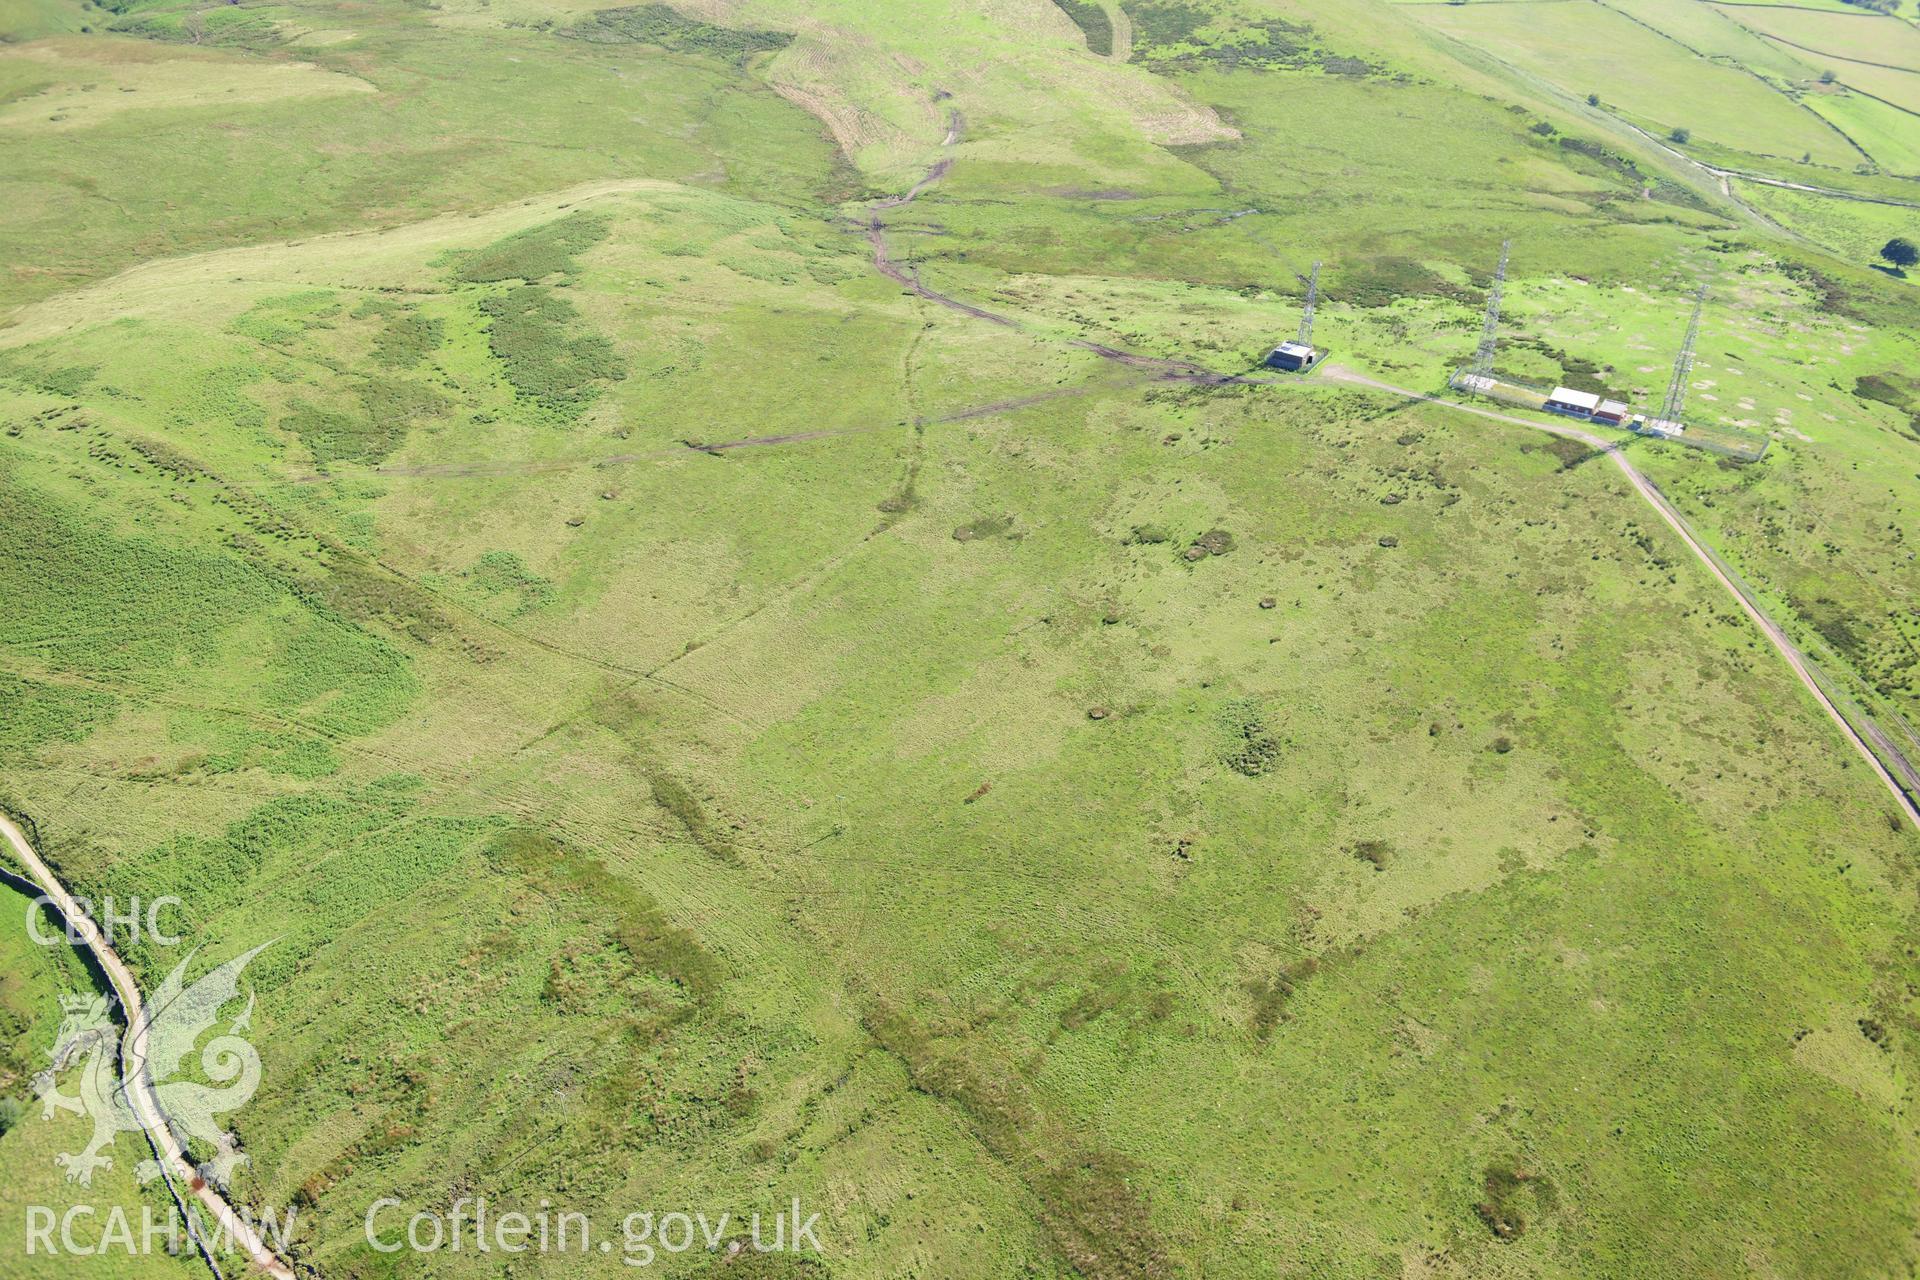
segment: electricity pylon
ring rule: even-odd
[[[1504,281],[1508,265],[1511,239],[1503,240],[1499,263],[1489,292],[1482,334],[1470,372],[1483,378],[1490,378],[1492,374],[1497,330],[1501,306]]]
[[[1308,286],[1305,305],[1299,331],[1298,340],[1302,345],[1310,345],[1311,336],[1318,293],[1318,279],[1322,263],[1317,261],[1313,264],[1311,277],[1305,279]]]

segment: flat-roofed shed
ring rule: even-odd
[[[1312,364],[1317,358],[1318,353],[1310,345],[1296,341],[1290,340],[1283,342],[1272,351],[1265,362],[1268,366],[1293,371],[1302,369]]]
[[[1585,417],[1592,416],[1601,403],[1601,397],[1595,394],[1579,391],[1565,387],[1557,387],[1546,400],[1545,408],[1551,411]]]

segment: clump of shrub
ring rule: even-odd
[[[1135,1165],[1111,1151],[1060,1144],[1042,1127],[1021,1074],[974,1066],[968,1055],[957,1053],[909,1015],[880,999],[863,1021],[873,1038],[905,1065],[914,1090],[949,1103],[965,1114],[987,1149],[1004,1162],[1032,1169],[1031,1184],[1050,1243],[1056,1255],[1074,1260],[1078,1272],[1094,1280],[1110,1277],[1159,1277],[1171,1274],[1171,1265],[1134,1186],[1141,1176]],[[728,1277],[734,1276],[729,1259],[722,1259]]]
[[[524,876],[531,886],[594,917],[605,916],[614,941],[641,969],[662,975],[696,998],[708,996],[725,977],[719,964],[691,932],[670,923],[652,897],[611,872],[605,865],[542,832],[524,827],[502,832],[488,843],[486,854],[496,865]]]
[[[287,585],[297,593],[358,623],[377,622],[427,643],[446,632],[450,625],[433,604],[432,597],[408,581],[385,574],[376,564],[345,548],[329,548],[336,553],[329,558],[324,575],[314,578],[289,578]]]
[[[1088,0],[1054,0],[1055,5],[1080,28],[1085,38],[1089,51],[1101,56],[1110,56],[1113,50],[1113,30],[1110,18],[1103,7]]]
[[[1913,403],[1913,396],[1889,375],[1872,374],[1856,377],[1853,394],[1863,400],[1887,404],[1897,409],[1908,409]]]
[[[731,836],[714,825],[697,798],[681,782],[662,772],[655,772],[650,779],[652,797],[656,803],[680,822],[696,845],[719,861],[731,863],[738,861],[738,854]]]
[[[562,37],[603,44],[647,44],[678,53],[698,54],[733,62],[742,62],[756,53],[782,49],[792,42],[793,36],[784,32],[723,27],[692,19],[663,4],[656,3],[598,11],[586,20],[558,32]]]
[[[1643,175],[1632,161],[1592,139],[1576,136],[1561,136],[1557,142],[1560,147],[1583,157],[1620,178],[1636,183],[1643,183]]]
[[[525,613],[551,600],[554,589],[552,581],[532,571],[516,553],[492,549],[481,556],[465,575],[476,588],[490,595],[512,592],[521,596],[515,614]]]
[[[454,278],[466,283],[498,283],[516,279],[531,284],[558,273],[571,273],[577,270],[576,255],[605,239],[609,231],[606,217],[579,211],[549,223],[508,236],[461,259]]]
[[[1180,0],[1130,0],[1127,9],[1133,25],[1134,61],[1167,70],[1229,72],[1319,69],[1326,74],[1357,76],[1374,74],[1377,69],[1362,59],[1333,53],[1321,46],[1312,27],[1278,18],[1221,20],[1212,10]]]
[[[382,330],[375,337],[371,353],[374,362],[388,368],[411,368],[438,347],[442,341],[444,326],[439,318],[424,316],[410,309],[387,316]]]
[[[1107,960],[1092,974],[1088,983],[1060,1013],[1058,1019],[1061,1029],[1069,1031],[1077,1030],[1107,1014],[1122,1008],[1134,994],[1132,976],[1125,964]]]
[[[1550,436],[1544,443],[1544,447],[1558,459],[1562,471],[1569,470],[1601,455],[1591,447],[1571,438],[1556,436]]]
[[[1384,871],[1391,857],[1392,847],[1387,841],[1376,839],[1368,839],[1351,846],[1351,851],[1355,857],[1373,866],[1376,871]]]
[[[1223,556],[1232,552],[1235,547],[1235,542],[1231,534],[1225,530],[1216,528],[1201,535],[1193,545],[1208,555]]]
[[[362,411],[356,414],[296,400],[282,425],[296,434],[321,467],[340,460],[376,464],[385,460],[404,439],[409,429],[420,419],[435,416],[445,409],[445,401],[432,388],[395,378],[367,378],[356,388]]]
[[[1527,1221],[1518,1203],[1524,1190],[1531,1188],[1541,1209],[1551,1209],[1557,1201],[1557,1191],[1550,1179],[1509,1162],[1490,1165],[1483,1177],[1483,1199],[1474,1205],[1475,1213],[1497,1239],[1512,1240],[1525,1232]]]
[[[599,394],[603,384],[625,378],[625,371],[610,341],[601,335],[575,332],[578,313],[571,304],[548,289],[525,284],[484,300],[480,308],[490,320],[488,339],[491,351],[502,363],[505,376],[518,394],[548,409],[565,414],[576,413]]]
[[[1465,303],[1472,303],[1474,299],[1484,300],[1481,294],[1441,276],[1423,263],[1403,256],[1384,255],[1370,258],[1343,271],[1338,282],[1339,295],[1345,303],[1368,309],[1394,306],[1410,296],[1424,295],[1445,297]]]
[[[98,372],[98,366],[73,366],[49,367],[28,359],[8,356],[0,358],[0,376],[18,381],[53,395],[74,399],[79,397],[93,381]]]
[[[0,671],[0,722],[7,725],[7,732],[0,736],[0,759],[25,755],[48,743],[78,741],[114,714],[119,702],[112,694],[96,690],[26,680]]]
[[[370,461],[385,457],[399,441],[400,431],[337,411],[320,407],[303,400],[296,400],[282,425],[297,436],[319,465],[324,466],[337,460]]]
[[[399,430],[401,434],[417,419],[435,416],[444,411],[447,403],[436,391],[418,383],[395,378],[374,377],[365,379],[356,390],[366,418],[377,427]]]
[[[322,289],[304,291],[261,299],[229,325],[230,331],[266,344],[283,347],[311,330],[334,328],[333,321],[341,312],[340,304],[334,292]]]
[[[1251,1029],[1256,1038],[1264,1044],[1269,1039],[1273,1030],[1286,1016],[1286,1006],[1301,984],[1317,971],[1318,963],[1313,957],[1304,957],[1271,974],[1254,980],[1245,986],[1252,1001]]]
[[[727,1280],[831,1280],[828,1269],[805,1255],[789,1251],[763,1252],[751,1248],[749,1237],[740,1237],[715,1252],[712,1260],[695,1274],[704,1277],[715,1277]]]
[[[982,515],[956,528],[952,535],[955,540],[964,542],[983,538],[1004,536],[1010,532],[1013,524],[1012,516],[1007,515]]]
[[[1041,1205],[1041,1216],[1057,1255],[1073,1260],[1073,1272],[1093,1280],[1123,1277],[1164,1277],[1175,1273],[1137,1186],[1146,1181],[1139,1167],[1122,1155],[1101,1149],[1056,1155],[1032,1181]]]
[[[1262,709],[1252,699],[1242,699],[1229,704],[1224,713],[1229,739],[1222,758],[1227,767],[1244,776],[1257,777],[1271,771],[1280,761],[1282,744],[1267,724]]]

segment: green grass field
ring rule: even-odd
[[[1920,173],[1920,150],[1915,141],[1916,118],[1880,100],[1851,92],[1814,95],[1807,100],[1812,109],[1831,121],[1869,154],[1886,171],[1911,177]]]
[[[1666,0],[1607,0],[1607,6],[1685,46],[1694,55],[1761,76],[1773,84],[1789,87],[1817,80],[1822,64],[1817,60],[1810,63],[1801,52],[1777,44],[1743,25],[1738,7],[1723,11],[1697,0],[1676,3]]]
[[[1893,16],[1859,12],[1823,13],[1809,9],[1768,6],[1745,11],[1733,6],[1729,11],[1743,25],[1806,55],[1920,72],[1920,29]]]
[[[1749,71],[1698,58],[1685,46],[1601,5],[1542,0],[1519,11],[1510,5],[1466,5],[1419,9],[1422,19],[1455,38],[1524,69],[1570,95],[1593,95],[1662,133],[1683,128],[1703,141],[1778,161],[1807,155],[1821,165],[1850,167],[1857,156],[1840,135]]]
[[[1920,10],[1906,0],[1900,2],[1861,6],[1846,0],[1800,0],[1792,7],[1809,11],[1850,16],[1862,16],[1872,12],[1900,18],[1911,23],[1920,19]],[[1737,9],[1742,8],[1764,9],[1777,6],[1752,0],[1711,0],[1717,7]]]
[[[0,310],[0,794],[76,892],[177,896],[197,969],[271,940],[248,972],[264,1084],[229,1120],[248,1153],[232,1198],[297,1216],[292,1262],[321,1278],[632,1275],[618,1255],[381,1252],[363,1228],[372,1203],[578,1209],[609,1235],[629,1212],[819,1210],[819,1256],[692,1249],[651,1269],[682,1277],[1898,1277],[1916,1266],[1917,833],[1746,617],[1603,457],[1572,441],[1319,378],[1230,385],[1164,375],[1167,360],[1244,373],[1298,323],[1303,271],[1322,262],[1316,338],[1343,367],[1436,395],[1472,352],[1494,260],[1512,239],[1499,372],[1660,402],[1696,284],[1712,288],[1689,390],[1690,420],[1764,434],[1755,465],[1622,434],[1621,446],[1878,724],[1920,723],[1920,338],[1912,282],[1868,267],[1888,237],[1920,238],[1920,210],[1708,176],[1628,127],[1693,129],[1688,155],[1919,202],[1920,122],[1812,82],[1733,5],[1380,3],[728,0],[615,10],[553,0],[0,8],[0,149],[9,196]],[[52,1157],[77,1139],[33,1108],[0,1136],[0,1275],[192,1276],[190,1257],[42,1259],[15,1246],[28,1204],[139,1204],[131,1135],[102,1186],[65,1185]],[[80,970],[0,897],[0,1098],[23,1098]],[[152,986],[181,956],[147,942],[126,957]]]

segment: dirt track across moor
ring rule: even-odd
[[[147,1027],[142,996],[136,978],[99,929],[32,846],[21,826],[0,814],[0,832],[34,884],[51,900],[107,979],[124,1012],[128,1030],[121,1041],[119,1066],[127,1104],[152,1144],[177,1198],[184,1188],[218,1222],[228,1238],[247,1255],[254,1268],[280,1280],[292,1280],[294,1273],[267,1245],[250,1221],[199,1173],[165,1116],[148,1064]],[[218,1277],[218,1267],[208,1253],[207,1263]]]

